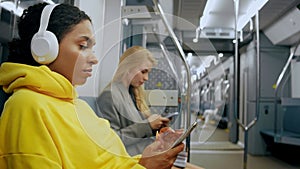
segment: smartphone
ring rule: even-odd
[[[171,147],[173,148],[180,144],[183,140],[184,142],[184,138],[185,140],[187,136],[188,137],[191,132],[195,129],[198,123],[199,122],[195,121],[181,136],[175,141]]]
[[[177,112],[172,112],[174,113],[169,113],[165,116],[163,117],[171,119],[173,117],[179,115],[179,113]]]

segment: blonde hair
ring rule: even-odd
[[[126,50],[120,58],[119,63],[117,70],[113,79],[113,81],[120,81],[125,79],[126,80],[131,81],[133,77],[131,77],[132,75],[132,71],[133,71],[142,67],[142,65],[148,64],[147,65],[147,66],[152,67],[157,64],[157,62],[150,51],[140,46],[132,46]],[[136,103],[138,109],[145,117],[149,117],[151,115],[150,110],[150,109],[147,104],[145,98],[145,92],[142,86],[138,86],[140,87],[134,87],[133,90],[134,95]]]

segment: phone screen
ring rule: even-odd
[[[175,141],[171,147],[173,148],[180,144],[185,138],[189,136],[190,133],[194,130],[198,123],[199,122],[195,121],[181,136]]]
[[[180,114],[177,112],[172,112],[174,113],[170,113],[163,117],[170,118],[171,118]]]

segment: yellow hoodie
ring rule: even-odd
[[[37,67],[13,63],[3,63],[0,68],[0,83],[6,93],[13,93],[6,103],[0,119],[0,168],[4,169],[92,169],[109,168],[107,169],[120,168],[145,168],[138,164],[139,157],[132,157],[128,155],[121,140],[110,127],[109,122],[103,119],[98,118],[90,107],[83,101],[78,99],[74,88],[68,80],[60,74],[53,72],[46,66]]]

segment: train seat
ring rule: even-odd
[[[0,90],[0,116],[1,116],[4,106],[5,103],[9,96],[8,94],[4,92],[2,88]]]

